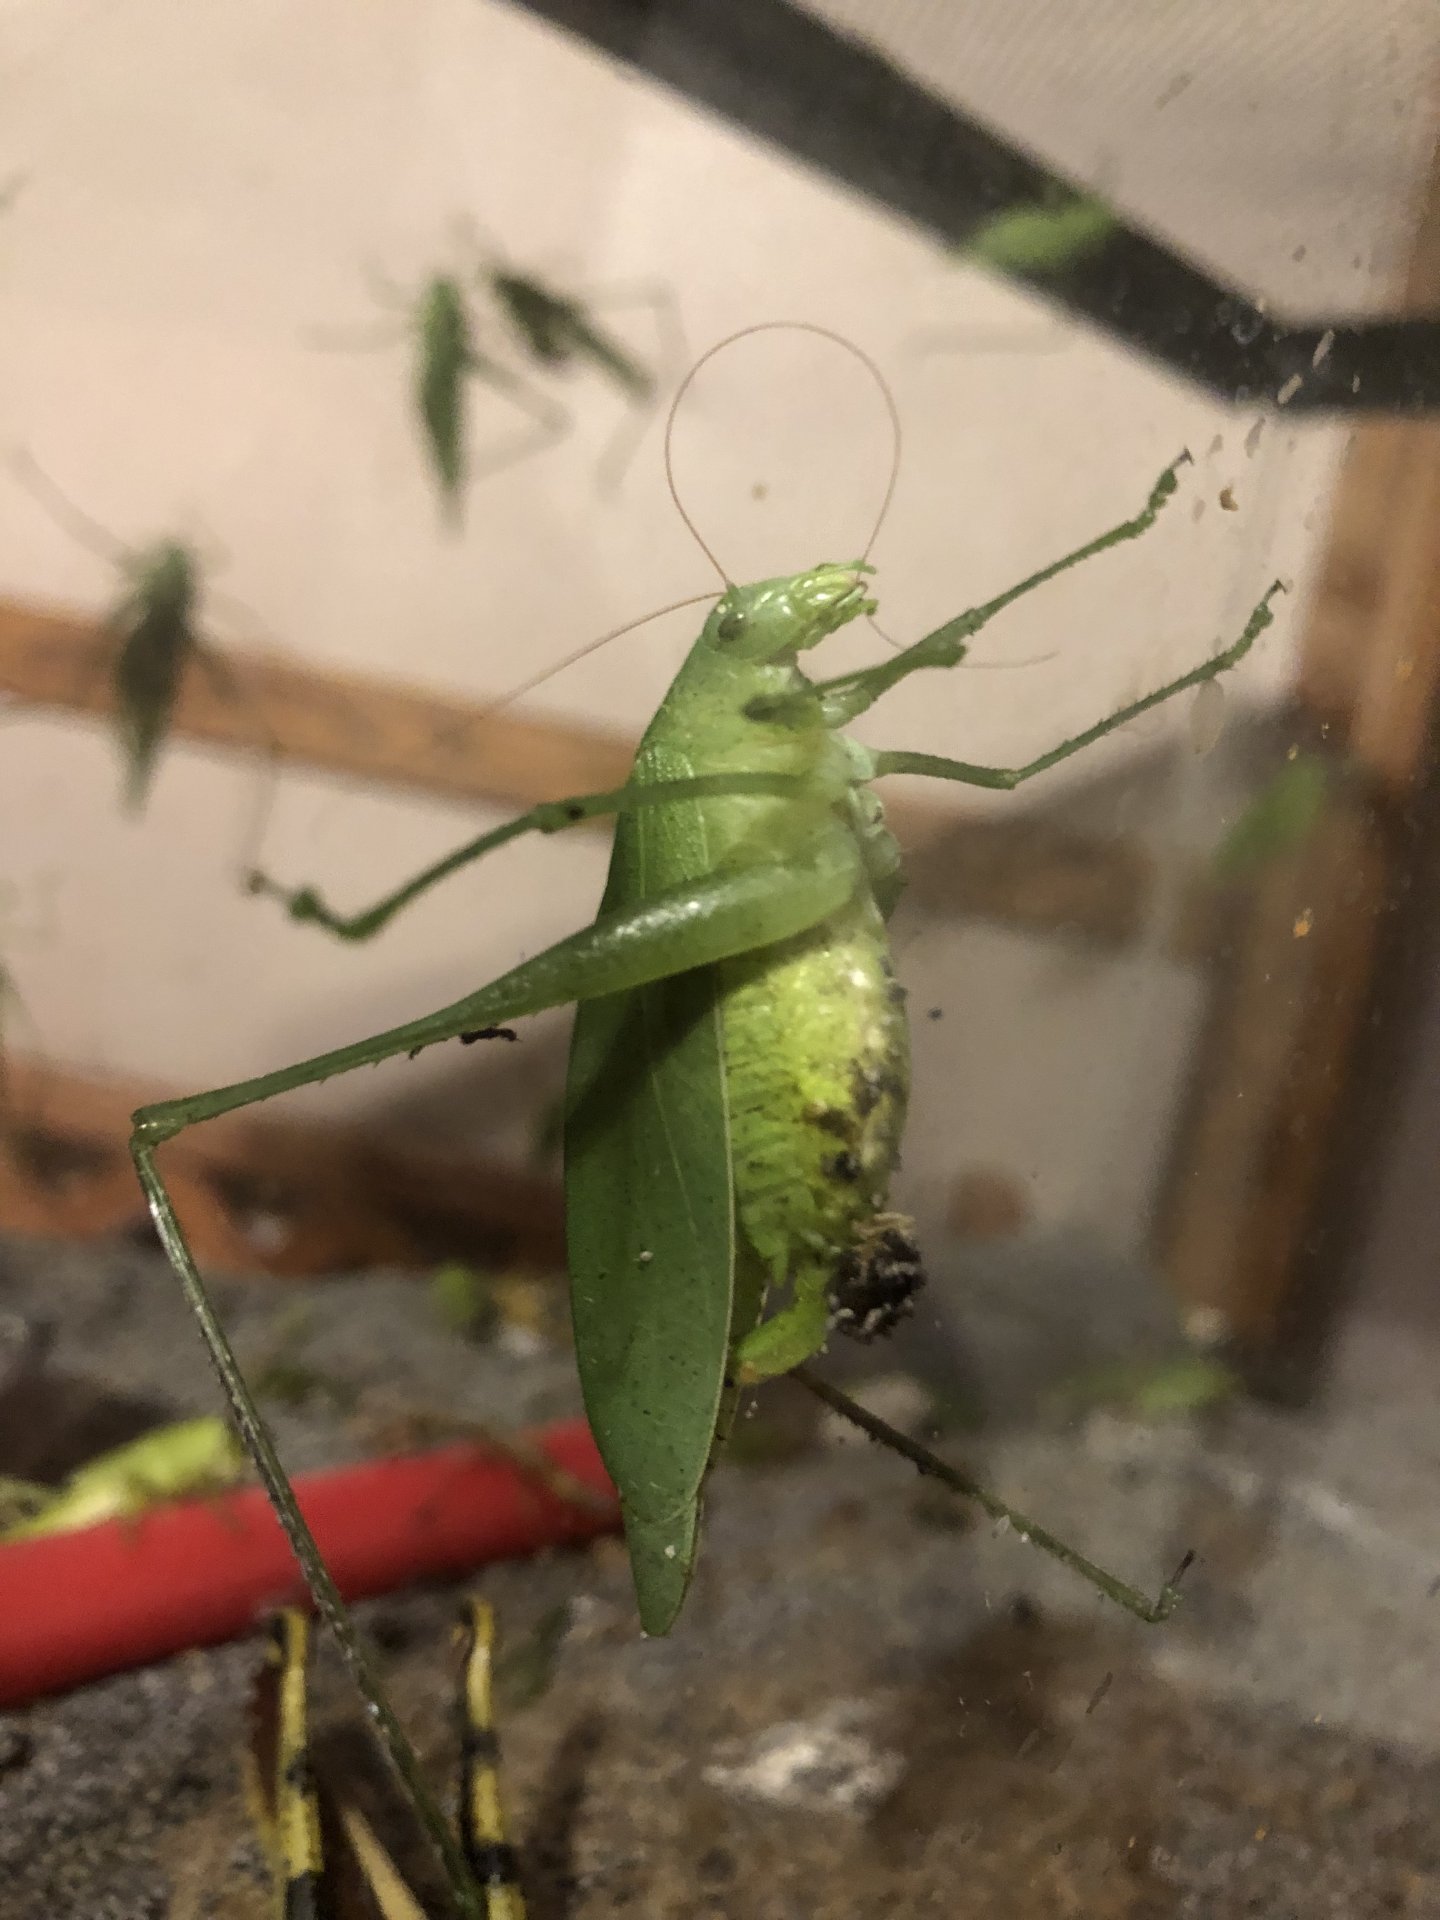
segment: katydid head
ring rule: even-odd
[[[714,650],[737,658],[760,662],[781,661],[808,649],[856,617],[874,611],[876,603],[866,592],[864,576],[874,570],[864,562],[825,565],[798,574],[726,589],[704,626],[704,639]]]
[[[136,598],[154,618],[186,624],[192,616],[197,595],[197,567],[194,553],[188,546],[174,541],[161,541],[127,556],[124,568],[133,585]]]
[[[441,273],[426,282],[419,295],[417,311],[418,327],[426,353],[433,357],[444,355],[463,360],[471,341],[471,318],[465,290],[456,276]]]

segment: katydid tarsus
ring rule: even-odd
[[[695,1561],[702,1486],[745,1386],[791,1370],[818,1391],[807,1365],[834,1327],[868,1336],[894,1322],[921,1276],[908,1225],[886,1209],[909,1085],[904,1002],[888,957],[886,922],[902,887],[899,854],[869,783],[888,773],[920,774],[988,789],[1015,789],[1153,708],[1237,665],[1270,621],[1275,582],[1226,649],[1032,759],[1008,768],[857,744],[840,730],[911,673],[959,665],[971,639],[1018,599],[1091,557],[1146,533],[1175,492],[1184,454],[1160,475],[1138,513],[875,665],[812,681],[798,657],[873,607],[867,558],[723,590],[644,737],[625,787],[552,802],[471,841],[365,911],[344,916],[309,888],[287,893],[257,876],[257,890],[282,893],[292,915],[353,940],[370,936],[430,885],[523,833],[552,833],[603,814],[617,821],[609,880],[596,921],[448,1007],[291,1067],[138,1112],[131,1147],[162,1240],[183,1282],[249,1448],[402,1774],[421,1793],[413,1757],[378,1691],[203,1286],[156,1163],[157,1149],[189,1125],[358,1068],[574,1001],[577,1007],[565,1123],[567,1229],[577,1355],[588,1416],[621,1500],[642,1625],[658,1634],[675,1622]],[[1172,1582],[1152,1601],[866,1414],[864,1428],[950,1481],[1145,1621],[1165,1619],[1178,1599]],[[427,1794],[426,1822],[442,1852],[452,1845]]]

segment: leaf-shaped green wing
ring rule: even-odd
[[[123,805],[137,813],[146,801],[159,756],[170,731],[184,670],[200,645],[192,624],[193,586],[190,559],[178,549],[167,549],[155,566],[146,565],[138,574],[135,586],[111,614],[108,624],[118,643],[112,671],[118,730],[125,766]],[[171,577],[171,568],[184,568],[183,577]]]
[[[694,1561],[700,1488],[712,1448],[725,1376],[733,1285],[733,1199],[718,987],[712,970],[704,968],[579,1005],[572,1046],[565,1132],[567,1233],[577,1358],[588,1415],[602,1456],[621,1497],[642,1625],[650,1633],[666,1632],[678,1613]],[[706,869],[702,827],[694,807],[667,807],[621,816],[602,913],[614,913]],[[684,777],[685,769],[665,768],[663,777]]]

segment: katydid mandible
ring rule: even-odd
[[[187,1126],[329,1077],[574,1001],[577,1005],[565,1125],[567,1228],[578,1363],[590,1421],[621,1500],[642,1625],[657,1634],[674,1624],[695,1563],[702,1486],[745,1385],[803,1367],[834,1327],[868,1336],[893,1323],[921,1278],[909,1227],[886,1206],[908,1095],[908,1037],[884,929],[902,887],[899,854],[869,783],[888,773],[916,773],[990,789],[1014,789],[1165,701],[1236,666],[1271,620],[1272,584],[1231,646],[1021,766],[997,767],[853,742],[840,730],[912,672],[957,666],[971,638],[1017,599],[1085,560],[1146,532],[1175,491],[1183,456],[1160,475],[1139,513],[874,666],[814,681],[798,657],[874,606],[864,559],[724,590],[644,737],[625,787],[550,803],[464,845],[363,913],[340,915],[309,888],[284,894],[291,915],[349,939],[367,938],[430,886],[510,840],[608,814],[617,820],[609,881],[595,922],[442,1010],[286,1069],[137,1112],[131,1148],[163,1243],[181,1276],[248,1446],[400,1769],[425,1802],[408,1747],[383,1702],[204,1289],[155,1161],[156,1149]],[[907,1442],[898,1449],[963,1490],[1144,1619],[1163,1620],[1177,1601],[1172,1584],[1153,1602]]]

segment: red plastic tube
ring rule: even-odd
[[[120,1670],[247,1634],[270,1608],[305,1598],[299,1568],[262,1490],[251,1487],[233,1494],[160,1508],[142,1517],[0,1546],[0,1706],[16,1706]],[[352,1601],[427,1579],[459,1576],[485,1563],[616,1531],[619,1509],[572,1503],[513,1460],[466,1445],[299,1476],[296,1495],[343,1596]],[[522,1444],[607,1501],[615,1498],[586,1424],[572,1420],[526,1435]]]

